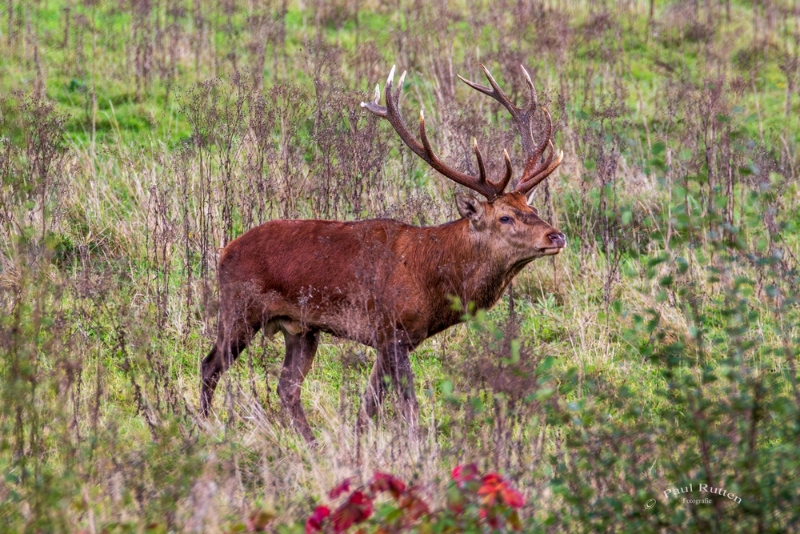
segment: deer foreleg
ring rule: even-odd
[[[385,396],[388,384],[391,384],[399,400],[399,411],[404,419],[412,428],[416,428],[418,420],[418,404],[414,387],[414,378],[410,363],[408,347],[401,343],[391,343],[384,349],[380,350],[371,374],[367,390],[363,399],[361,412],[359,418],[359,426],[363,428],[368,419],[376,416]]]
[[[305,416],[300,397],[302,384],[311,367],[318,346],[319,334],[316,330],[295,335],[290,333],[284,328],[283,330],[286,347],[286,354],[278,386],[278,393],[284,408],[288,410],[295,428],[308,443],[313,443],[315,439],[313,432]]]

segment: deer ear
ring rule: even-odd
[[[535,194],[535,190],[530,193],[529,193],[526,199],[528,205],[532,210],[536,216],[539,216],[539,210],[533,205],[533,201]]]
[[[538,216],[538,209],[533,206],[533,202],[535,194],[537,188],[535,188],[527,195],[526,200],[527,204],[531,207],[537,216]]]
[[[458,211],[462,217],[470,220],[476,222],[482,218],[485,209],[483,203],[472,195],[460,194],[456,194],[456,199]]]

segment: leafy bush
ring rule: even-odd
[[[338,533],[347,531],[351,526],[360,525],[362,529],[371,525],[376,532],[479,532],[486,528],[519,530],[522,526],[517,510],[525,504],[522,495],[497,473],[491,473],[481,476],[475,463],[454,468],[452,472],[452,480],[446,490],[446,507],[432,511],[419,494],[420,488],[409,487],[402,481],[386,473],[376,472],[368,484],[350,492],[350,480],[346,479],[330,491],[329,498],[336,499],[349,493],[332,513],[328,506],[322,505],[316,507],[305,523],[305,534],[332,531]],[[375,502],[382,493],[388,493],[392,501],[375,506]]]

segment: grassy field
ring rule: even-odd
[[[8,0],[0,11],[0,530],[12,532],[241,532],[255,512],[275,515],[267,529],[293,533],[342,478],[366,481],[379,469],[414,483],[432,508],[441,508],[453,466],[475,462],[484,471],[499,471],[523,493],[522,524],[525,532],[800,532],[800,400],[796,362],[800,349],[800,183],[800,4],[793,0],[746,2],[492,2],[200,0]],[[482,62],[518,102],[526,95],[518,65],[527,67],[556,124],[555,141],[566,160],[535,196],[540,214],[568,236],[566,252],[528,265],[499,305],[427,341],[412,354],[423,432],[411,441],[390,407],[367,435],[357,440],[354,421],[375,353],[362,346],[324,335],[313,370],[303,386],[303,403],[320,444],[310,449],[288,424],[275,390],[283,358],[283,338],[257,338],[221,382],[210,421],[198,418],[199,364],[216,339],[218,250],[250,227],[277,218],[361,219],[387,216],[423,226],[457,219],[453,185],[411,154],[388,126],[358,107],[394,66],[407,71],[402,108],[409,119],[423,107],[432,141],[442,158],[463,169],[473,136],[495,169],[507,147],[518,169],[524,157],[505,109],[461,84],[456,73],[479,82]],[[700,484],[723,489],[740,500],[699,492]],[[691,494],[664,493],[693,484]],[[683,503],[709,497],[712,504]]]

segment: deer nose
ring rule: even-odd
[[[548,237],[553,246],[553,247],[562,248],[566,246],[566,237],[564,233],[558,232],[555,232],[548,234],[547,238]]]

